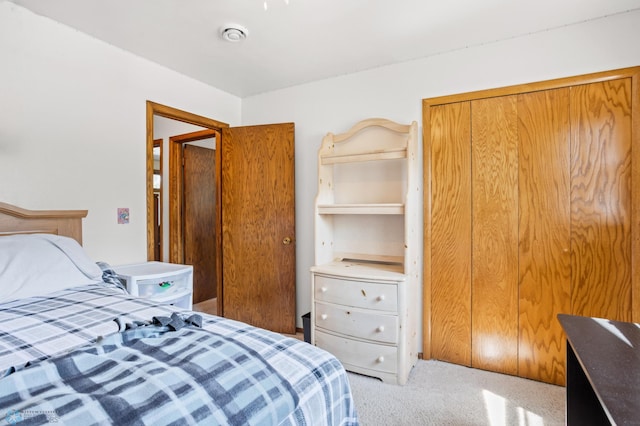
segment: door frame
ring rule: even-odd
[[[154,260],[155,236],[153,222],[154,209],[153,182],[154,165],[153,160],[154,126],[154,115],[199,126],[215,131],[220,135],[223,128],[228,128],[229,124],[147,100],[146,105],[146,186],[147,212],[147,260]],[[217,315],[223,316],[222,295],[221,254],[221,232],[217,232],[216,243],[219,249],[217,263],[217,307]],[[219,173],[221,163],[219,160],[216,166],[216,182],[219,198],[221,193],[220,187],[221,181]],[[216,228],[221,230],[221,214],[216,219]],[[171,223],[174,212],[170,210],[169,219]],[[170,255],[173,260],[174,253],[170,246]],[[220,156],[221,150],[217,149],[215,155]],[[221,136],[216,142],[218,147],[221,142]],[[170,182],[170,190],[174,183]],[[173,238],[170,236],[170,245]],[[170,192],[169,198],[173,197]]]
[[[222,292],[222,263],[221,248],[222,244],[221,201],[221,150],[219,146],[221,135],[220,130],[207,129],[169,137],[169,195],[169,261],[173,263],[184,263],[184,219],[183,215],[184,209],[184,145],[190,142],[216,137],[214,178],[216,198],[214,215],[215,229],[216,261],[216,296]],[[220,313],[222,302],[219,297],[217,303]]]
[[[154,176],[157,171],[161,178],[160,190],[158,192],[158,206],[155,205],[155,195],[154,198],[154,212],[155,212],[153,221],[154,233],[154,237],[157,236],[158,241],[154,238],[154,243],[155,246],[153,258],[159,260],[163,258],[163,246],[164,234],[162,225],[164,220],[162,208],[163,204],[163,188],[162,184],[163,170],[163,154],[162,139],[154,139],[153,144],[155,149],[157,147],[160,149],[159,168],[154,170]]]
[[[219,144],[220,134],[219,130],[209,129],[173,136],[169,138],[169,241],[169,261],[173,263],[180,263],[184,262],[184,241],[183,214],[184,192],[184,173],[181,165],[184,165],[183,145],[190,142],[208,138],[215,137],[217,146]],[[220,149],[216,146],[215,155],[215,164],[216,205],[219,213],[220,203],[221,180],[220,159],[221,161]],[[217,214],[215,219],[216,223],[216,235],[219,236],[221,231],[220,220],[219,214]]]

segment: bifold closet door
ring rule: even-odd
[[[518,372],[520,376],[551,383],[565,384],[565,338],[556,314],[571,312],[571,252],[570,175],[570,88],[518,94],[519,174],[519,239]]]
[[[471,101],[472,155],[472,325],[472,367],[510,374],[517,374],[518,337],[517,319],[518,315],[518,145],[517,96],[504,96]]]
[[[484,92],[479,96],[453,96],[449,99],[437,98],[426,104],[425,121],[428,125],[425,164],[425,187],[430,184],[425,213],[425,266],[430,298],[424,303],[429,314],[426,357],[562,385],[565,381],[566,339],[556,316],[560,313],[637,322],[640,300],[633,297],[634,282],[637,293],[638,267],[634,268],[633,248],[638,249],[638,219],[633,220],[632,210],[640,211],[640,202],[632,181],[632,166],[640,157],[632,130],[640,121],[637,110],[640,102],[637,71],[633,76],[609,78],[604,73],[583,84],[569,78],[566,85],[524,86],[508,91]]]
[[[464,365],[517,375],[518,213],[518,169],[516,96],[434,106],[430,110],[431,207],[431,357]]]
[[[632,321],[632,242],[631,211],[633,188],[631,179],[632,165],[632,113],[631,78],[626,78],[572,87],[571,92],[572,163],[571,170],[572,278],[572,314],[598,317],[621,321]]]
[[[471,366],[471,154],[470,102],[461,102],[431,107],[431,114],[431,222],[424,227],[431,230],[431,270],[425,272],[431,275],[431,358]]]

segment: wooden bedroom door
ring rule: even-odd
[[[296,294],[295,271],[295,205],[294,182],[294,123],[225,128],[222,132],[222,235],[223,257],[223,316],[282,333],[295,334]]]
[[[216,161],[216,154],[214,149],[197,146],[186,143],[181,145],[183,157],[183,239],[183,263],[193,266],[193,304],[200,303],[217,297],[218,257],[217,230],[216,221],[217,211]]]
[[[219,172],[220,154],[215,142],[220,139],[220,131],[213,128],[169,136],[169,165],[168,182],[169,262],[192,265],[194,269],[193,280],[193,303],[196,304],[216,298],[222,283],[221,275],[220,208],[219,196],[220,192]]]

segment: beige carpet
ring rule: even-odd
[[[437,361],[419,361],[411,373],[408,383],[402,386],[384,384],[379,380],[349,372],[349,378],[355,403],[363,426],[394,425],[449,425],[532,426],[565,425],[565,388],[511,376],[479,370]]]

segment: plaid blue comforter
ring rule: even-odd
[[[0,419],[14,424],[40,424],[57,421],[67,424],[198,424],[265,425],[358,424],[346,373],[340,363],[330,354],[304,342],[227,319],[203,314],[202,329],[189,326],[173,332],[162,326],[146,326],[124,331],[123,324],[147,321],[156,316],[169,316],[180,309],[129,296],[113,286],[99,284],[70,289],[46,296],[20,300],[0,305],[0,375],[6,374],[0,381]]]

